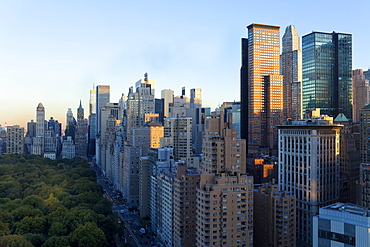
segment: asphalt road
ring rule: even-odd
[[[141,228],[137,212],[130,212],[128,209],[129,206],[121,199],[118,198],[116,192],[114,192],[114,188],[108,184],[106,179],[97,172],[97,177],[98,183],[100,183],[105,191],[104,195],[112,204],[112,210],[117,214],[120,224],[124,229],[124,238],[123,242],[127,243],[131,243],[135,247],[142,247],[140,246],[147,247],[158,246],[155,238],[150,233],[140,234],[139,229]],[[123,214],[120,210],[124,210]]]

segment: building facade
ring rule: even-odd
[[[36,135],[33,139],[32,150],[32,154],[41,155],[45,154],[44,153],[44,142],[45,122],[45,109],[42,103],[39,103],[38,107],[37,105],[36,118]]]
[[[75,135],[75,139],[76,157],[87,158],[87,141],[88,143],[87,136],[87,130],[88,132],[87,125],[87,121],[84,117],[84,109],[82,105],[80,100],[80,104],[77,110],[77,123]]]
[[[364,163],[370,163],[370,104],[360,110],[360,150],[361,162]]]
[[[62,147],[62,158],[71,159],[75,157],[75,147],[74,142],[71,136],[67,136],[66,139],[63,140]]]
[[[364,72],[362,69],[357,69],[352,71],[353,89],[353,121],[355,122],[359,122],[360,120],[360,110],[364,107],[370,103],[370,95],[369,80],[365,79]]]
[[[161,97],[164,101],[164,116],[165,118],[169,117],[169,108],[170,104],[173,104],[174,100],[174,91],[170,89],[165,89],[161,91]]]
[[[192,118],[188,117],[183,117],[179,118],[164,118],[164,138],[161,140],[166,141],[160,146],[164,147],[169,145],[166,144],[172,145],[174,149],[174,156],[175,160],[185,160],[193,156],[192,141]]]
[[[24,128],[19,126],[20,125],[15,125],[13,126],[7,126],[6,137],[6,153],[9,154],[11,153],[16,154],[24,154]]]
[[[303,79],[303,109],[306,113],[320,107],[321,113],[335,118],[339,113],[343,113],[352,122],[352,34],[336,33],[313,32],[302,37],[302,57]]]
[[[296,245],[296,198],[292,192],[280,191],[277,184],[267,183],[255,186],[254,195],[254,200],[253,204],[254,208],[254,232],[256,233],[254,236],[254,246],[295,247]],[[264,234],[257,234],[262,233]]]
[[[277,130],[274,125],[280,124],[283,119],[283,77],[280,73],[280,27],[276,26],[260,24],[252,24],[248,26],[248,39],[242,39],[242,57],[241,80],[241,138],[247,140],[248,149],[247,153],[258,153],[260,148],[269,149],[277,149]]]
[[[286,29],[282,39],[282,53],[280,57],[281,67],[281,73],[283,76],[284,114],[284,118],[290,118],[294,120],[298,120],[302,118],[302,51],[300,47],[300,38],[294,26],[290,25]]]
[[[332,120],[328,120],[300,121],[293,121],[284,125],[277,126],[279,130],[279,183],[280,189],[295,194],[297,201],[297,246],[312,246],[313,237],[312,233],[313,227],[312,217],[317,215],[320,207],[333,203],[339,199],[339,176],[340,166],[339,162],[340,142],[340,131],[341,125],[333,125]]]
[[[366,208],[352,204],[336,203],[319,209],[319,215],[314,217],[314,237],[313,246],[326,246],[331,247],[344,246],[348,247],[352,246],[361,247],[370,246],[370,211]]]
[[[217,175],[213,174],[201,174],[200,186],[197,197],[197,246],[207,247],[208,246],[220,246],[218,245],[239,247],[246,246],[253,246],[253,177],[242,175],[238,172],[236,176],[230,176],[226,173],[221,173]]]
[[[354,124],[354,123],[348,121],[344,114],[340,114],[334,119],[334,123],[338,124],[343,126],[340,131],[340,202],[347,203],[351,203],[355,204],[358,203],[359,195],[358,180],[359,182],[359,169],[361,161],[359,140],[358,139],[358,123]]]
[[[360,200],[358,204],[364,206],[362,207],[370,208],[370,164],[368,163],[362,163],[360,167]]]
[[[196,229],[197,215],[197,207],[196,200],[197,190],[199,187],[200,180],[200,176],[196,168],[182,165],[177,166],[176,175],[174,179],[173,204],[173,242],[174,246],[195,246],[196,242],[196,235],[197,227]]]
[[[110,102],[110,85],[98,85],[96,88],[96,99],[95,104],[96,102],[96,109],[95,107],[96,113],[96,118],[95,116],[96,123],[95,128],[96,126],[95,133],[92,133],[92,134],[93,139],[95,134],[95,144],[96,162],[100,168],[102,166],[101,161],[101,152],[100,148],[101,144],[100,138],[101,136],[101,122],[102,124],[101,115],[101,110],[104,106]]]
[[[205,137],[203,143],[203,153],[201,169],[200,184],[197,195],[197,227],[196,246],[216,246],[220,245],[240,247],[253,245],[253,177],[246,175],[245,161],[246,155],[246,141],[238,138],[236,129],[232,129],[232,122],[230,118],[225,124],[222,110],[219,115],[214,114],[205,119]]]

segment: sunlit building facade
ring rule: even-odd
[[[219,115],[208,116],[205,120],[205,137],[203,143],[203,159],[200,178],[200,186],[197,192],[197,227],[196,246],[226,246],[245,247],[253,246],[253,177],[246,175],[245,160],[246,141],[238,138],[236,129],[232,129],[232,121],[225,123],[222,110]]]
[[[275,26],[254,23],[248,26],[248,39],[242,38],[242,57],[241,80],[241,138],[246,139],[248,144],[248,153],[254,153],[258,152],[260,148],[272,149],[277,148],[277,130],[274,126],[281,123],[283,115],[283,77],[280,73],[280,26]]]
[[[311,122],[302,120],[303,121],[294,121],[285,125],[281,125],[277,126],[279,130],[279,182],[280,190],[291,192],[296,196],[297,202],[297,246],[312,246],[313,216],[317,215],[320,207],[328,205],[335,202],[339,199],[339,179],[340,165],[339,161],[340,147],[340,131],[341,125],[333,125],[331,120],[316,120]]]
[[[161,91],[161,99],[165,100],[164,101],[164,117],[169,117],[169,105],[173,103],[174,101],[174,91],[170,89],[165,89]]]

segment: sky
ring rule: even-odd
[[[0,125],[19,125],[25,127],[27,122],[36,118],[36,107],[41,101],[44,105],[47,119],[53,117],[65,124],[67,108],[71,108],[75,116],[81,99],[86,118],[88,113],[89,90],[98,85],[110,85],[110,102],[117,102],[123,93],[127,95],[129,88],[147,72],[150,78],[155,80],[156,98],[160,98],[160,90],[171,89],[175,91],[175,96],[181,94],[181,87],[203,88],[203,105],[210,105],[213,109],[226,101],[240,101],[241,38],[246,37],[246,27],[253,22],[281,26],[281,37],[287,25],[294,25],[301,36],[314,31],[351,33],[353,37],[353,69],[361,68],[365,70],[370,67],[370,53],[369,44],[370,38],[368,14],[370,7],[370,1],[318,0],[305,1],[287,0],[262,0],[258,1],[242,0],[221,1],[217,0],[189,0],[185,1],[169,0],[134,1],[118,0],[65,0],[61,1],[45,0],[0,0]]]

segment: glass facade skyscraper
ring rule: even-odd
[[[341,112],[350,120],[352,120],[352,34],[313,32],[302,37],[302,43],[303,90],[303,108],[305,113],[310,111],[316,108],[320,108],[322,114],[324,114],[335,117]]]

